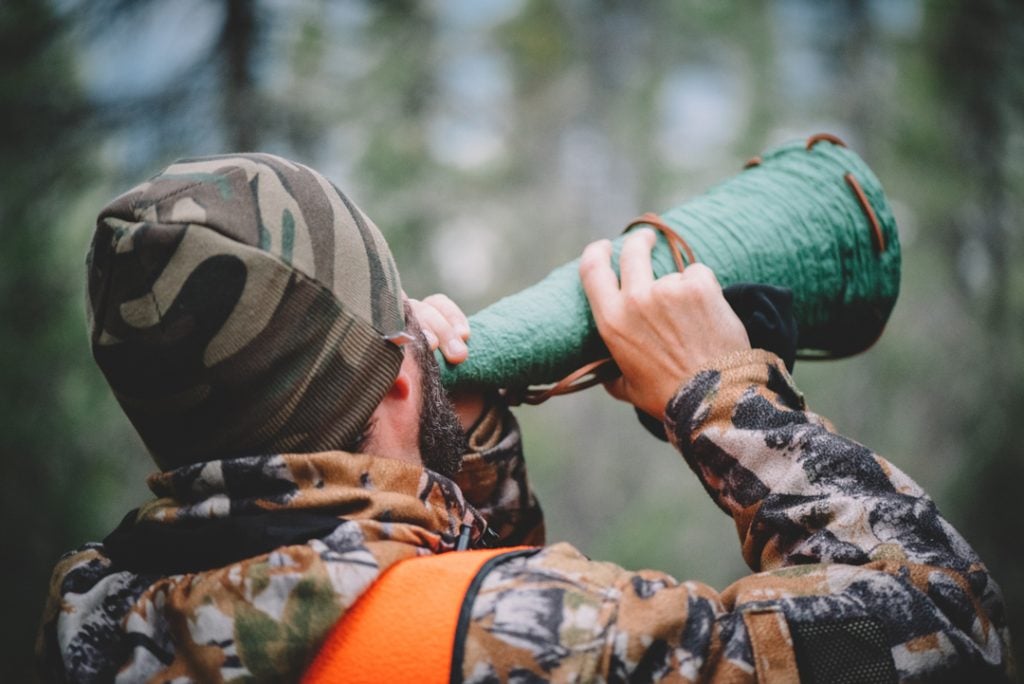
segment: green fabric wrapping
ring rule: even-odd
[[[900,251],[894,218],[877,178],[860,158],[845,147],[821,140],[808,151],[803,142],[784,145],[763,155],[762,161],[701,195],[662,214],[662,219],[689,243],[697,260],[712,268],[723,286],[744,282],[772,284],[792,289],[799,332],[799,346],[805,356],[844,357],[864,350],[878,338],[899,293]],[[578,275],[578,259],[557,268],[539,283],[498,301],[470,317],[469,359],[458,366],[447,365],[439,356],[445,385],[520,389],[555,382],[586,363],[606,356]],[[885,251],[878,252],[868,218],[844,177],[849,172],[856,178],[875,212],[885,238]],[[660,235],[652,257],[656,278],[676,270],[667,241]],[[614,240],[613,266],[618,270],[618,254],[624,235]]]

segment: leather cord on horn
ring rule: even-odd
[[[577,392],[612,379],[619,373],[611,358],[605,358],[587,364],[547,388],[528,388],[520,393],[509,393],[510,403],[540,404],[552,397]],[[695,256],[685,240],[653,212],[647,212],[630,222],[623,232],[628,231],[638,225],[648,225],[662,233],[667,241],[678,271],[682,272],[686,265],[697,262]],[[861,185],[852,173],[846,173],[844,180],[854,195],[869,224],[876,253],[885,252],[887,244],[880,222]],[[817,143],[824,141],[843,147],[848,147],[840,137],[827,133],[818,133],[808,137],[805,144],[806,151],[811,152]],[[847,355],[828,352],[820,354],[809,353],[805,350],[797,354],[798,359],[817,360],[842,358]],[[762,157],[756,155],[744,165],[744,169],[755,168],[763,163]]]
[[[523,403],[531,405],[539,405],[551,397],[578,392],[612,379],[619,373],[618,369],[611,358],[603,358],[584,365],[575,371],[569,374],[548,388],[530,388],[524,391],[517,403]]]
[[[887,246],[885,236],[876,213],[861,185],[852,172],[847,172],[844,176],[844,180],[852,192],[872,231],[872,243],[877,254],[884,252]],[[884,324],[875,339],[864,348],[857,352],[839,353],[828,351],[817,353],[807,350],[798,351],[797,359],[804,360],[831,360],[844,358],[871,348],[878,340],[884,330]],[[844,148],[848,147],[842,139],[832,134],[826,133],[818,133],[808,137],[805,149],[810,153],[816,144],[823,140]]]
[[[843,178],[852,191],[872,230],[873,244],[877,252],[884,252],[886,248],[886,241],[879,221],[875,212],[859,182],[853,174],[848,172]],[[825,141],[841,147],[847,147],[846,143],[839,137],[828,133],[817,133],[807,138],[805,149],[810,152],[818,142]],[[750,161],[745,169],[753,165]],[[759,164],[761,159],[757,158]]]
[[[579,392],[595,385],[609,381],[618,375],[619,371],[612,358],[607,357],[586,364],[549,387],[543,388],[528,388],[519,395],[509,395],[510,403],[525,403],[531,405],[538,405],[555,396]],[[649,225],[664,235],[678,271],[682,272],[686,265],[697,262],[694,254],[687,242],[658,215],[652,212],[647,212],[630,222],[623,231],[624,233],[639,225]]]

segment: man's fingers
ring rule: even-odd
[[[640,290],[648,288],[654,280],[653,270],[651,262],[651,252],[656,242],[656,235],[653,230],[645,228],[631,232],[624,240],[619,261],[622,286],[622,290],[627,292]]]
[[[708,267],[701,263],[695,263],[686,267],[681,274],[684,281],[698,283],[720,290],[721,288],[713,271]]]
[[[596,319],[601,318],[603,312],[611,302],[615,301],[619,294],[618,280],[611,266],[612,247],[608,240],[601,240],[590,244],[585,248],[579,263],[579,271],[582,284]]]
[[[460,307],[453,302],[450,298],[442,294],[434,294],[425,298],[423,302],[437,309],[441,314],[449,323],[456,334],[464,340],[468,339],[470,335],[470,328],[468,319]]]
[[[609,395],[618,400],[628,401],[626,391],[624,378],[620,376],[604,383],[604,387]]]
[[[468,355],[468,350],[461,336],[449,320],[434,306],[423,301],[410,300],[413,312],[417,319],[432,350],[439,348],[447,361],[451,363],[458,363],[465,360]]]
[[[418,300],[409,300],[411,305],[412,310],[430,346],[431,350],[437,349],[440,341],[436,332],[438,328],[445,327],[447,324],[438,311]]]

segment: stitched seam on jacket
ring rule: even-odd
[[[463,683],[462,668],[464,656],[465,636],[468,630],[472,615],[472,606],[485,578],[494,567],[506,561],[514,559],[533,555],[540,551],[542,546],[530,549],[513,551],[490,558],[481,567],[471,582],[464,596],[459,614],[455,632],[449,680],[450,684],[459,684]]]

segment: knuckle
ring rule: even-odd
[[[631,309],[635,309],[645,307],[650,300],[651,296],[651,291],[647,289],[637,289],[624,292],[623,297],[624,304]]]
[[[582,280],[589,280],[597,274],[602,265],[600,255],[597,249],[591,250],[588,247],[588,251],[585,251],[579,263],[579,273]]]
[[[649,243],[656,239],[656,232],[651,228],[645,226],[643,227],[639,227],[633,230],[627,235],[626,240],[633,243]]]
[[[437,332],[445,332],[449,326],[447,321],[437,310],[432,308],[426,316],[426,324]]]
[[[607,330],[613,331],[620,330],[623,326],[622,319],[626,309],[625,302],[621,300],[620,301],[606,306],[599,309],[593,309],[593,314],[596,322],[602,330]]]
[[[692,272],[692,278],[696,281],[705,284],[710,284],[717,285],[718,282],[713,270],[704,264],[700,263],[696,263],[687,267],[686,272]]]
[[[612,316],[604,320],[604,337],[611,337],[620,338],[624,336],[627,331],[628,327],[623,319],[619,316]]]
[[[686,287],[686,280],[681,273],[673,272],[658,279],[654,282],[652,288],[660,293],[670,295],[677,293]]]
[[[583,274],[592,272],[595,266],[594,251],[591,245],[584,250],[579,263],[579,272]]]
[[[638,229],[635,231],[627,234],[621,245],[620,256],[627,259],[635,258],[645,250],[650,248],[650,243],[646,237],[652,232],[648,229]]]
[[[654,282],[654,288],[658,291],[659,295],[671,298],[682,296],[691,288],[691,282],[680,273],[670,273]]]
[[[717,295],[721,292],[721,287],[716,277],[711,269],[702,265],[694,265],[687,268],[684,274],[687,287],[695,297],[713,297]]]

